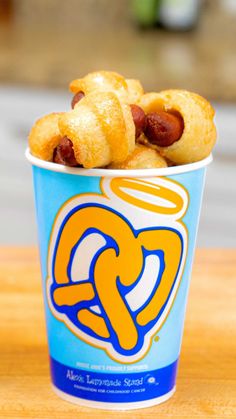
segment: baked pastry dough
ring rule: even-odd
[[[143,87],[139,81],[135,79],[126,79],[118,73],[114,72],[104,71],[94,72],[87,74],[84,78],[73,80],[70,84],[70,91],[75,94],[80,91],[84,92],[86,95],[95,91],[112,92],[116,94],[121,100],[129,104],[136,103],[138,100],[144,93]]]
[[[65,113],[59,119],[59,128],[62,136],[66,136],[72,141],[75,157],[79,164],[86,168],[101,167],[106,166],[112,162],[123,162],[134,149],[135,145],[135,127],[132,116],[130,106],[120,101],[116,95],[112,92],[104,92],[96,91],[88,94],[78,103],[72,111]]]
[[[115,169],[138,169],[163,168],[168,166],[164,158],[160,155],[158,151],[155,150],[140,144],[136,144],[134,151],[130,154],[126,160],[120,163],[113,163],[108,166],[108,168]]]
[[[48,161],[52,161],[53,157],[54,150],[60,142],[62,136],[59,130],[58,123],[59,117],[62,116],[62,113],[52,113],[43,117],[36,121],[30,132],[29,137],[29,146],[32,154],[40,159]]]
[[[182,90],[167,90],[156,93],[150,93],[144,94],[143,88],[139,81],[134,79],[126,79],[116,72],[101,71],[89,73],[84,77],[71,82],[70,89],[75,95],[72,101],[72,110],[68,112],[50,114],[38,120],[33,127],[29,136],[29,146],[32,154],[40,159],[70,166],[80,165],[86,168],[101,167],[107,167],[120,169],[164,167],[176,164],[185,164],[201,160],[209,155],[214,145],[216,138],[216,129],[213,121],[214,115],[214,110],[208,101],[197,94]],[[135,135],[137,144],[135,148]]]
[[[140,98],[138,104],[146,113],[157,112],[160,110],[175,112],[179,113],[182,117],[184,122],[184,129],[181,138],[171,145],[166,147],[154,146],[162,155],[175,163],[180,164],[195,162],[207,157],[210,153],[216,141],[216,129],[213,120],[214,114],[214,110],[208,101],[199,95],[183,90],[168,90],[158,93],[147,93]]]

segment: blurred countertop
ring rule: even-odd
[[[183,88],[197,92],[212,100],[221,101],[236,101],[236,83],[235,79],[236,71],[236,15],[223,12],[219,8],[208,6],[205,11],[195,31],[183,33],[168,32],[158,28],[147,30],[139,30],[130,17],[122,16],[123,12],[113,17],[112,25],[106,21],[106,16],[100,16],[97,9],[96,23],[93,19],[85,22],[79,14],[66,21],[51,18],[26,20],[20,19],[0,25],[0,84],[6,84],[34,86],[66,87],[70,80],[83,75],[90,71],[101,69],[114,70],[122,73],[127,77],[139,78],[147,91],[169,88]],[[34,16],[38,15],[35,9]]]

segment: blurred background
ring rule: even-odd
[[[36,118],[50,112],[69,110],[71,97],[67,88],[69,81],[82,76],[91,71],[102,69],[117,71],[129,78],[139,78],[147,91],[171,88],[182,88],[195,91],[212,101],[216,111],[216,121],[218,132],[218,142],[214,152],[214,163],[209,167],[197,246],[235,247],[236,217],[236,44],[236,0],[66,0],[0,0],[0,211],[0,244],[35,244],[37,239],[30,165],[25,161],[24,152],[27,145],[27,135]]]

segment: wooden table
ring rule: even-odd
[[[0,418],[51,418],[69,418],[115,418],[119,416],[123,418],[156,418],[160,419],[169,418],[187,419],[202,418],[236,418],[236,250],[211,249],[197,250],[190,293],[182,352],[177,383],[177,392],[168,402],[152,408],[120,413],[83,408],[60,400],[53,392],[50,386],[46,340],[41,289],[40,272],[37,252],[35,248],[10,248],[1,247],[0,252],[0,282],[1,286],[0,305]]]

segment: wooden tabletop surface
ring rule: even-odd
[[[15,247],[1,247],[0,252],[0,281],[1,285],[0,304],[0,418],[47,418],[68,419],[81,418],[115,418],[119,415],[124,418],[156,418],[160,419],[169,418],[187,419],[202,418],[236,418],[236,254],[236,250],[216,249],[197,249],[190,292],[182,351],[175,395],[167,402],[156,407],[120,413],[90,409],[71,404],[61,400],[53,393],[50,384],[40,276],[40,270],[36,248]]]

